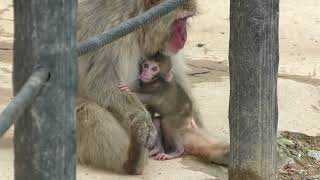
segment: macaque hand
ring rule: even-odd
[[[118,87],[120,91],[130,92],[130,90],[127,84],[119,83]]]

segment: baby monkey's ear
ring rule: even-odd
[[[170,70],[165,76],[164,78],[166,80],[164,81],[171,82],[173,78],[172,72]]]
[[[146,10],[152,8],[154,6],[155,6],[164,1],[165,0],[143,0],[144,4],[144,7]]]
[[[173,75],[171,71],[170,71],[167,73],[160,72],[156,74],[153,78],[156,79],[160,78],[162,81],[167,82],[171,82],[173,79]]]

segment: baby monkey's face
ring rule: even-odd
[[[160,67],[158,63],[152,60],[146,60],[144,61],[143,61],[141,69],[140,80],[146,83],[151,82],[156,76],[160,71]]]

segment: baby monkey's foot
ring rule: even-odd
[[[149,153],[149,157],[157,156],[159,154],[164,153],[164,149],[160,147],[155,147],[151,149]]]
[[[180,157],[183,153],[183,151],[178,151],[176,152],[167,154],[163,153],[158,153],[160,154],[156,155],[154,159],[157,160],[161,160],[161,161],[174,159]]]

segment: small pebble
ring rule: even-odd
[[[204,45],[206,44],[202,44],[200,43],[195,46],[200,47],[206,46]]]
[[[308,156],[314,158],[318,161],[320,161],[320,151],[309,151],[308,154]]]

